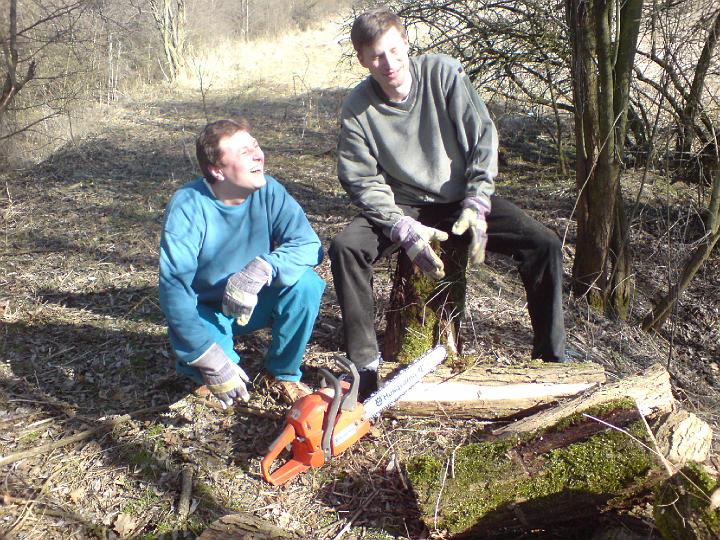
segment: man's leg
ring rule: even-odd
[[[265,361],[265,368],[276,380],[296,382],[300,380],[303,357],[320,305],[320,301],[326,284],[312,269],[308,269],[294,285],[287,287],[263,287],[258,296],[258,302],[248,324],[244,326],[233,325],[236,335],[243,335],[265,327],[271,327],[271,342]]]
[[[378,357],[379,352],[375,330],[375,310],[373,292],[373,264],[392,247],[392,243],[378,228],[373,226],[363,216],[358,216],[332,240],[329,250],[333,280],[342,315],[346,352],[350,360],[360,369],[375,361]]]
[[[233,320],[205,304],[198,304],[197,308],[200,317],[212,340],[220,346],[231,361],[239,363],[240,358],[233,346]],[[187,362],[195,360],[195,358],[190,358],[191,351],[186,350],[183,341],[170,330],[169,335],[171,345],[176,356],[176,369],[179,374],[189,377],[199,384],[205,384],[198,369],[187,365]]]
[[[550,361],[565,361],[565,332],[562,299],[562,244],[556,234],[532,218],[514,204],[497,197],[492,197],[492,209],[487,219],[488,227],[488,239],[487,250],[508,255],[518,262],[518,268],[527,294],[528,308],[534,333],[532,357]]]

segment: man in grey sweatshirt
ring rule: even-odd
[[[494,195],[498,163],[498,135],[487,110],[459,62],[445,55],[426,55],[410,58],[407,34],[400,18],[384,7],[361,14],[354,22],[350,37],[360,63],[371,75],[356,86],[343,103],[338,151],[338,174],[341,183],[361,213],[333,239],[329,252],[334,283],[343,317],[346,352],[361,372],[361,394],[366,396],[377,388],[377,368],[381,359],[375,334],[372,282],[373,264],[400,247],[420,269],[438,280],[444,276],[443,264],[430,245],[431,240],[458,242],[469,247],[470,263],[482,264],[487,250],[504,254],[515,259],[527,294],[529,312],[534,332],[532,357],[555,362],[564,362],[565,335],[562,304],[562,246],[557,236],[513,204]]]

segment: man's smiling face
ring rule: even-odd
[[[363,46],[357,53],[358,59],[362,66],[369,70],[372,77],[381,87],[389,99],[397,101],[404,99],[409,93],[412,82],[409,70],[409,47],[407,39],[393,25],[371,44]]]
[[[246,131],[239,131],[231,136],[221,139],[219,146],[222,158],[221,163],[216,169],[215,176],[220,180],[247,191],[248,195],[264,186],[266,182],[264,175],[264,155],[256,139]]]

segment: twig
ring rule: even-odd
[[[23,451],[0,458],[0,467],[24,459],[42,454],[46,452],[88,439],[98,434],[112,429],[128,421],[134,417],[161,411],[168,409],[168,405],[159,406],[141,409],[105,421],[99,427],[81,432],[77,434],[31,449]]]
[[[356,511],[350,518],[343,528],[337,533],[333,540],[338,540],[344,536],[349,530],[354,522],[366,508],[375,496],[379,493],[380,489],[376,488],[360,505],[360,506]]]
[[[184,522],[188,517],[190,505],[190,500],[192,493],[192,483],[194,471],[192,465],[186,464],[182,470],[182,485],[180,499],[178,505],[178,516],[180,520]]]
[[[442,495],[445,485],[448,473],[450,467],[451,459],[448,459],[445,469],[442,481],[439,492],[437,497],[434,511],[433,526],[434,529],[437,529],[439,508]]]

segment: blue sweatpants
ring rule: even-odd
[[[287,287],[263,287],[258,296],[258,302],[248,323],[240,327],[234,319],[226,316],[215,308],[204,304],[198,304],[198,312],[212,338],[224,351],[233,362],[240,363],[240,357],[233,347],[233,337],[245,335],[262,328],[271,328],[271,343],[265,359],[265,370],[277,380],[299,381],[301,377],[300,367],[302,363],[306,346],[319,310],[320,302],[326,284],[312,269],[308,269],[294,285]],[[170,341],[177,358],[176,367],[178,373],[189,377],[202,385],[203,380],[198,370],[188,365],[187,352],[181,349],[180,340],[170,332]]]

